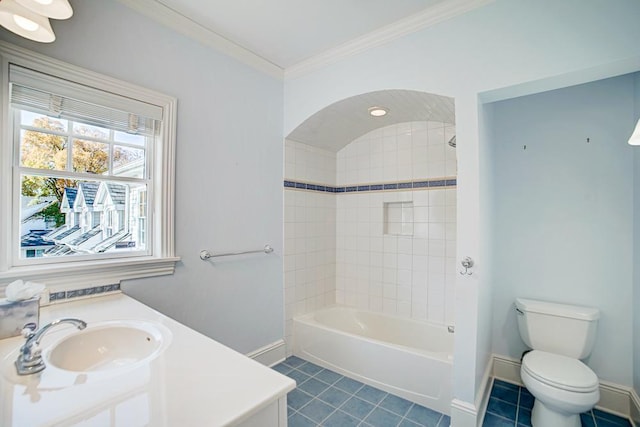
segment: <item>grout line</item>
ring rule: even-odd
[[[298,414],[299,415],[308,420],[312,423],[318,425],[318,423],[315,423],[317,422],[313,420],[301,413],[297,412]]]
[[[520,408],[520,403],[522,390],[520,386],[518,389],[518,397],[516,407],[516,412],[514,426],[517,427],[518,423]]]

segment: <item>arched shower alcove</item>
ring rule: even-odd
[[[312,115],[289,134],[285,141],[284,249],[285,305],[286,322],[285,333],[288,354],[292,353],[292,318],[334,304],[342,305],[445,325],[454,325],[454,306],[456,239],[456,195],[455,104],[453,98],[412,90],[384,90],[354,96],[332,104]],[[388,113],[380,118],[369,115],[370,107],[382,107]]]

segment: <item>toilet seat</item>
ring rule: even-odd
[[[526,354],[522,361],[522,369],[533,378],[549,386],[568,391],[580,393],[589,393],[599,389],[599,384],[598,379],[594,372],[587,366],[579,360],[561,355],[535,350]]]

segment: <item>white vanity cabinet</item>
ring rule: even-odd
[[[240,422],[239,426],[244,427],[259,427],[270,426],[287,427],[287,412],[286,395],[285,397],[278,399],[278,401],[273,403],[244,421]]]
[[[24,338],[18,337],[0,340],[0,426],[7,427],[58,425],[109,426],[121,427],[150,426],[170,427],[177,426],[203,426],[287,427],[286,394],[296,387],[293,380],[175,321],[123,294],[116,294],[48,306],[41,309],[40,324],[44,325],[58,318],[72,317],[84,320],[89,326],[82,332],[70,325],[58,325],[41,340],[46,369],[36,375],[18,376],[13,363]],[[133,362],[124,360],[121,365],[111,363],[108,367],[73,369],[73,362],[66,363],[62,369],[49,359],[51,351],[69,335],[84,333],[106,322],[154,325],[163,332],[160,337],[148,337],[162,340],[162,348],[151,357]]]

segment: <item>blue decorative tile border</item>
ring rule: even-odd
[[[337,187],[313,184],[298,181],[284,180],[284,186],[285,188],[334,193],[366,192],[371,191],[406,190],[414,189],[437,188],[457,186],[457,179],[431,179],[433,180],[407,181],[391,183],[350,186]]]
[[[120,284],[113,284],[111,285],[107,285],[88,288],[71,290],[67,291],[51,292],[49,296],[49,301],[51,302],[71,299],[76,298],[83,297],[100,294],[103,294],[111,292],[120,291]]]

